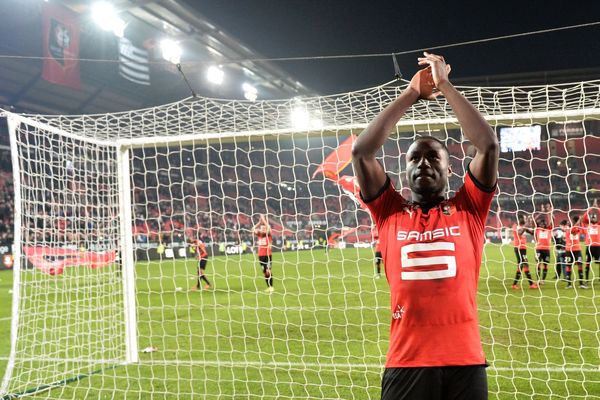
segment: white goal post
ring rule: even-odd
[[[148,109],[100,115],[65,116],[19,115],[5,112],[9,127],[15,187],[15,236],[11,344],[0,392],[0,400],[32,395],[52,399],[99,397],[242,399],[247,398],[378,398],[389,327],[389,293],[384,279],[373,279],[372,227],[367,213],[330,177],[313,175],[318,166],[352,134],[358,134],[405,86],[388,85],[339,95],[276,101],[231,101],[197,98]],[[490,398],[600,398],[599,358],[600,288],[597,283],[588,290],[565,291],[562,280],[548,281],[541,291],[511,290],[516,265],[512,247],[501,240],[520,213],[545,217],[551,222],[586,213],[600,194],[600,80],[547,86],[459,88],[492,125],[503,142],[498,195],[489,216],[478,298],[481,333],[488,362]],[[469,151],[451,109],[443,99],[416,104],[399,123],[378,157],[398,188],[406,196],[403,152],[418,135],[432,135],[444,141],[450,150],[453,172],[449,184],[452,193],[463,179]],[[264,293],[265,283],[254,254],[255,238],[251,227],[265,214],[273,232],[275,293]],[[203,239],[210,254],[206,273],[211,289],[190,291],[197,278],[196,239]],[[591,280],[600,278],[598,265],[591,265]],[[341,167],[338,174],[352,176],[351,167]],[[530,267],[535,276],[535,262],[531,249]]]

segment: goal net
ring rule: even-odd
[[[15,186],[15,258],[10,351],[0,393],[6,399],[25,395],[47,399],[132,398],[279,399],[283,398],[378,399],[390,325],[389,293],[382,265],[382,280],[377,274],[374,258],[374,227],[357,197],[348,150],[353,138],[403,89],[389,85],[341,95],[283,101],[227,101],[197,98],[149,109],[103,115],[73,116],[6,115],[10,130]],[[519,213],[546,219],[556,227],[561,220],[586,215],[600,194],[600,81],[550,86],[495,88],[459,88],[498,132],[502,148],[498,192],[487,222],[485,251],[478,292],[480,330],[488,363],[490,398],[600,399],[600,290],[598,263],[591,266],[588,289],[566,289],[563,275],[554,281],[556,255],[552,252],[546,283],[538,290],[510,288],[517,268],[510,230]],[[449,105],[442,99],[415,105],[400,122],[378,156],[398,189],[407,196],[404,152],[417,135],[434,135],[447,143],[451,157],[450,195],[461,185],[470,151]],[[273,292],[269,292],[257,254],[258,238],[252,229],[264,214],[271,227]],[[210,284],[198,280],[198,238],[210,253],[204,274]],[[534,280],[538,278],[532,243],[528,257]]]

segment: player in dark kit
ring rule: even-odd
[[[586,281],[589,282],[590,270],[593,262],[600,264],[600,225],[598,222],[598,215],[595,211],[589,215],[589,221],[586,227],[586,264],[585,271]]]
[[[477,317],[477,287],[484,242],[484,226],[495,191],[499,155],[498,142],[494,131],[478,112],[447,79],[450,68],[441,56],[425,53],[418,63],[427,68],[416,73],[406,90],[380,113],[359,136],[353,147],[353,162],[363,199],[367,205],[378,228],[380,244],[391,294],[391,333],[382,385],[382,399],[428,400],[449,399],[481,400],[488,397],[485,355],[482,348]],[[406,110],[420,99],[432,99],[443,94],[456,116],[467,139],[474,145],[476,152],[467,169],[463,185],[451,199],[446,198],[448,176],[451,172],[447,146],[431,136],[417,137],[406,152],[406,175],[411,191],[411,200],[405,200],[394,188],[376,155]]]
[[[203,239],[197,239],[194,243],[196,250],[196,254],[198,259],[197,276],[197,280],[196,285],[191,290],[197,290],[201,288],[201,280],[205,282],[204,289],[210,289],[211,285],[205,275],[206,268],[208,259],[208,252],[204,243]]]
[[[554,279],[559,279],[562,274],[566,278],[567,259],[566,250],[566,240],[567,220],[561,220],[558,227],[553,230],[553,238],[555,246],[556,264],[555,263],[556,274]]]
[[[374,252],[376,270],[375,277],[376,279],[380,279],[381,275],[381,266],[383,258],[381,253],[380,244],[378,236],[375,239],[375,254]]]

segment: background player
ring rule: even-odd
[[[588,287],[583,279],[583,262],[581,250],[580,236],[583,231],[579,224],[579,216],[575,216],[573,219],[573,225],[567,227],[565,239],[566,243],[565,245],[567,254],[566,259],[567,268],[566,269],[567,288],[572,288],[572,272],[577,266],[579,282],[580,282],[579,287],[586,290]]]
[[[548,273],[548,266],[550,262],[550,253],[552,237],[552,232],[550,228],[548,228],[545,216],[540,216],[537,221],[534,235],[536,246],[535,248],[537,265],[537,274],[538,284],[543,285]]]
[[[560,279],[561,274],[566,278],[567,259],[566,248],[566,240],[567,220],[561,220],[558,227],[553,230],[553,238],[555,246],[555,260],[556,258],[555,266],[556,274],[554,279]]]
[[[257,250],[260,266],[261,266],[267,287],[266,291],[271,294],[274,290],[272,272],[272,238],[270,226],[265,215],[261,215],[258,223],[253,228],[254,233],[257,237],[257,242],[258,250]]]
[[[381,275],[381,268],[382,260],[383,260],[381,251],[380,247],[380,243],[378,235],[375,238],[375,264],[376,270],[375,277],[376,279],[380,279]]]
[[[195,285],[191,290],[197,290],[201,288],[201,279],[205,283],[203,289],[210,289],[211,285],[205,275],[205,272],[209,255],[204,242],[200,236],[194,243],[197,259],[198,257],[197,276],[197,281]]]
[[[530,289],[537,289],[538,285],[533,280],[529,268],[527,253],[527,241],[525,235],[525,233],[533,234],[534,232],[532,228],[526,224],[525,218],[522,214],[518,216],[517,224],[513,225],[513,242],[515,254],[517,261],[517,268],[515,277],[512,285],[512,289],[519,289],[518,283],[520,280],[523,272],[525,274],[528,280]]]
[[[478,400],[487,398],[487,381],[484,356],[479,331],[476,302],[477,286],[484,240],[484,226],[495,190],[499,154],[496,134],[474,107],[455,89],[448,79],[449,67],[441,56],[425,53],[418,64],[429,67],[415,74],[406,90],[377,116],[358,137],[353,147],[353,162],[362,196],[376,223],[391,294],[391,337],[382,384],[382,399],[416,399],[423,400],[449,398]],[[450,171],[448,150],[442,142],[430,136],[417,138],[406,152],[406,175],[411,191],[411,202],[403,199],[391,183],[376,155],[401,117],[419,98],[434,99],[439,93],[443,94],[458,119],[464,134],[476,148],[476,154],[467,168],[464,184],[453,199],[446,199],[446,183]]]
[[[598,223],[598,215],[595,211],[589,215],[589,222],[586,228],[586,269],[585,267],[586,282],[590,282],[589,278],[590,272],[591,267],[593,262],[600,263],[600,226]]]

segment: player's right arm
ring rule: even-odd
[[[375,117],[358,137],[353,145],[352,154],[352,161],[354,169],[363,199],[370,200],[374,198],[380,191],[385,184],[387,178],[382,166],[376,159],[376,154],[390,134],[396,124],[408,109],[419,99],[420,93],[420,80],[424,75],[423,70],[414,75],[409,86],[403,91],[401,95],[390,104]]]

